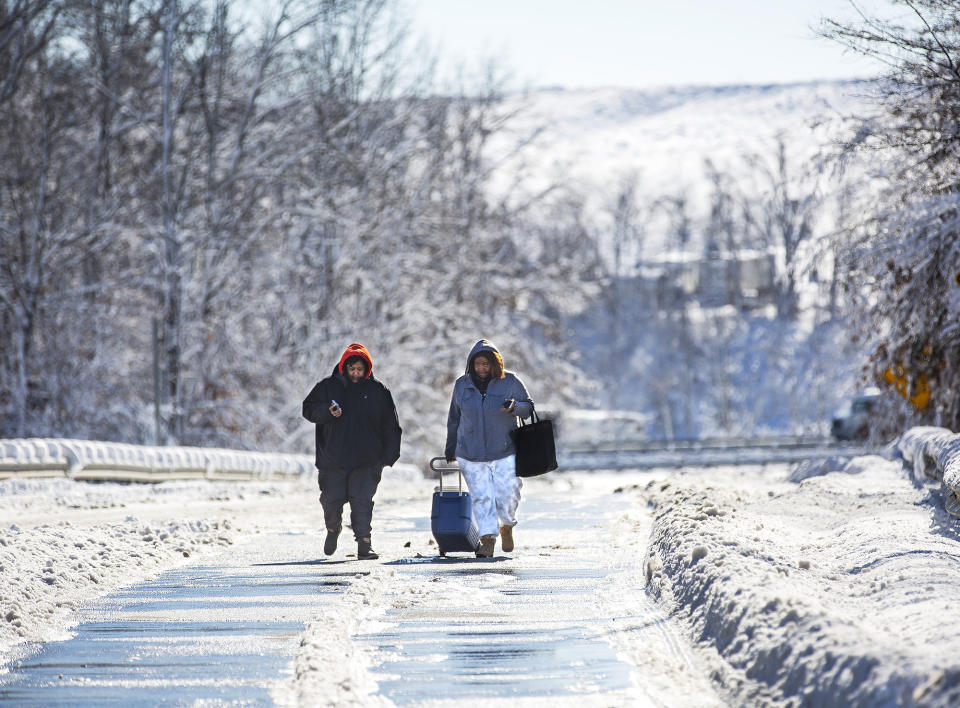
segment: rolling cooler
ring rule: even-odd
[[[447,463],[443,457],[431,458],[429,465],[431,470],[438,473],[440,483],[439,490],[434,492],[432,501],[431,522],[431,529],[438,546],[440,557],[444,556],[449,552],[476,552],[479,545],[479,534],[472,516],[472,500],[470,494],[462,490],[462,477],[457,466]],[[444,491],[443,486],[443,471],[458,471],[459,484],[458,491]]]

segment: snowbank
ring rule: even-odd
[[[928,493],[911,482],[899,463],[868,455],[848,462],[843,469],[789,483],[785,468],[779,477],[752,477],[737,470],[689,471],[649,485],[644,494],[656,508],[645,571],[649,592],[688,628],[715,665],[715,676],[737,704],[781,703],[824,706],[875,705],[948,705],[960,698],[960,641],[952,624],[946,621],[960,602],[960,546],[953,528],[942,528],[941,511],[926,502]]]
[[[306,627],[294,665],[294,676],[277,693],[278,703],[293,705],[354,706],[391,706],[391,702],[376,695],[379,684],[367,668],[377,663],[363,646],[354,640],[365,621],[383,611],[376,602],[383,592],[385,574],[380,566],[372,570],[370,575],[355,578],[348,593],[344,593],[334,606],[321,609],[319,616]]]
[[[930,479],[940,481],[943,488],[945,509],[954,516],[960,517],[960,436],[946,429],[937,427],[916,427],[909,430],[894,443],[894,448],[913,472],[914,478],[919,482]]]

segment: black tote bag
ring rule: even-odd
[[[516,447],[516,476],[521,477],[530,477],[544,474],[557,468],[555,441],[552,421],[548,419],[540,419],[534,408],[531,417],[532,423],[526,423],[520,418],[520,426],[510,431],[510,435]]]

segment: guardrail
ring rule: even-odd
[[[814,436],[768,436],[764,437],[742,437],[640,440],[636,439],[617,439],[600,441],[594,444],[576,446],[572,449],[578,452],[603,451],[617,451],[646,452],[660,450],[678,451],[689,450],[703,450],[757,448],[838,448],[858,446],[854,443],[841,442],[828,437]]]
[[[66,477],[78,480],[145,481],[200,479],[235,481],[296,479],[315,472],[313,457],[283,453],[267,453],[193,447],[158,447],[57,438],[0,439],[0,480],[15,477]],[[855,456],[877,451],[869,446],[836,442],[821,438],[780,437],[776,438],[743,438],[604,442],[588,448],[560,449],[557,454],[561,469],[646,469],[670,467],[787,463],[836,456]]]
[[[202,479],[230,481],[271,480],[292,480],[315,472],[314,461],[310,456],[281,453],[267,453],[181,446],[161,447],[55,438],[0,439],[0,480],[16,477],[66,477],[78,480],[151,481]]]
[[[720,438],[698,440],[608,441],[587,447],[560,449],[557,457],[561,468],[590,470],[603,469],[644,469],[692,466],[755,465],[798,462],[835,456],[855,456],[876,452],[874,447],[856,443],[839,443],[828,438],[798,437],[774,437],[770,438]]]

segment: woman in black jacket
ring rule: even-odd
[[[373,361],[363,344],[352,343],[345,350],[332,375],[316,384],[303,403],[303,417],[316,424],[316,464],[327,533],[323,552],[329,556],[335,552],[342,525],[343,506],[349,500],[351,524],[358,545],[357,558],[374,559],[378,557],[371,547],[371,525],[374,496],[384,467],[393,465],[399,459],[401,432],[394,403],[389,390],[372,376]]]

